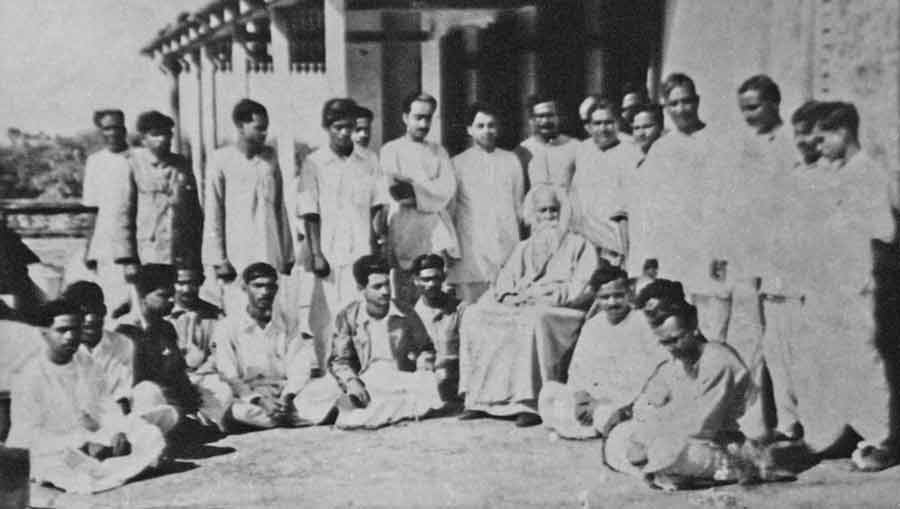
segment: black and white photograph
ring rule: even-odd
[[[887,0],[0,0],[0,158],[0,509],[497,508],[900,508],[900,1]]]

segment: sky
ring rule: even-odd
[[[179,12],[195,10],[210,2],[206,0],[44,0],[35,1],[0,0],[0,43],[6,49],[0,59],[0,129],[15,127],[28,131],[42,131],[52,134],[70,134],[92,128],[92,110],[104,107],[117,107],[124,110],[131,129],[137,113],[151,109],[167,112],[169,79],[161,73],[150,58],[140,55],[140,48],[152,39],[158,30],[175,19]]]

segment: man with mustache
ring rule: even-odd
[[[419,92],[407,96],[403,103],[403,119],[406,129],[405,135],[382,146],[380,159],[382,169],[390,185],[389,189],[392,199],[388,231],[388,257],[394,272],[394,288],[398,300],[410,307],[415,301],[415,290],[410,269],[413,259],[422,254],[431,253],[454,259],[461,257],[455,228],[447,208],[456,193],[457,181],[447,151],[439,144],[426,140],[437,105],[436,99],[428,94]]]
[[[537,95],[531,98],[528,105],[529,119],[532,135],[517,147],[516,152],[526,170],[526,190],[539,184],[552,184],[568,190],[575,170],[575,160],[577,148],[580,142],[560,132],[560,114],[558,101],[551,96]]]
[[[419,316],[412,310],[400,309],[391,299],[391,287],[388,263],[380,255],[365,255],[353,264],[353,272],[360,290],[360,299],[348,305],[338,314],[329,367],[332,376],[319,380],[301,395],[297,405],[301,412],[318,420],[322,414],[311,411],[327,402],[327,408],[337,408],[336,426],[343,429],[375,429],[406,420],[427,417],[442,406],[434,373],[435,351],[427,331]]]
[[[466,392],[464,420],[486,416],[515,417],[517,426],[533,426],[541,422],[537,412],[537,396],[544,381],[565,379],[568,355],[575,342],[593,293],[588,284],[598,264],[596,249],[584,237],[568,230],[571,208],[563,190],[556,185],[544,184],[534,188],[526,195],[523,207],[526,222],[532,229],[532,235],[515,247],[489,292],[463,315],[461,327],[460,392]]]
[[[612,413],[633,400],[642,384],[665,357],[652,337],[642,316],[631,308],[631,286],[627,274],[620,268],[605,264],[595,274],[591,284],[597,289],[596,298],[578,338],[568,371],[567,384],[549,380],[542,389],[539,400],[539,408],[543,421],[565,438],[588,438],[597,436]]]
[[[242,287],[247,297],[247,307],[240,313],[227,316],[215,329],[214,338],[216,367],[221,376],[231,387],[234,400],[228,410],[225,429],[234,429],[234,423],[258,429],[281,427],[297,427],[314,423],[300,418],[294,398],[303,390],[310,378],[315,355],[312,343],[304,338],[291,332],[277,313],[273,313],[273,306],[278,290],[278,274],[274,267],[259,261],[248,266],[241,275]]]

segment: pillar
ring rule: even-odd
[[[217,97],[216,83],[218,76],[216,63],[210,54],[208,49],[205,45],[200,51],[200,59],[202,63],[200,69],[202,73],[201,80],[201,119],[203,136],[202,141],[206,154],[210,154],[218,147],[218,139],[217,130],[218,126]]]
[[[194,112],[195,118],[189,124],[191,144],[191,152],[192,168],[199,190],[205,189],[205,159],[203,119],[204,114],[203,73],[204,63],[200,52],[194,51],[189,55],[194,81],[194,91],[196,99],[196,108]],[[201,204],[203,203],[205,193],[199,192]]]
[[[325,45],[326,49],[325,62],[325,68],[330,90],[333,95],[339,97],[344,97],[348,96],[347,71],[347,48],[346,35],[347,31],[346,0],[324,0]]]
[[[164,65],[166,73],[170,79],[169,90],[169,114],[174,121],[173,143],[172,148],[174,152],[181,153],[181,135],[182,123],[180,115],[179,77],[181,73],[181,64],[173,58],[167,60]]]

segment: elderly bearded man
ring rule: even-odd
[[[537,412],[537,397],[544,380],[565,380],[567,358],[575,342],[585,316],[584,311],[593,295],[588,284],[598,264],[596,251],[589,241],[568,229],[571,209],[563,191],[554,185],[542,185],[533,189],[525,198],[524,210],[526,221],[533,229],[532,236],[518,244],[501,270],[491,290],[463,315],[461,327],[461,372],[460,391],[466,393],[466,411],[461,418],[475,418],[487,415],[516,416],[517,426],[532,426],[541,422]]]

